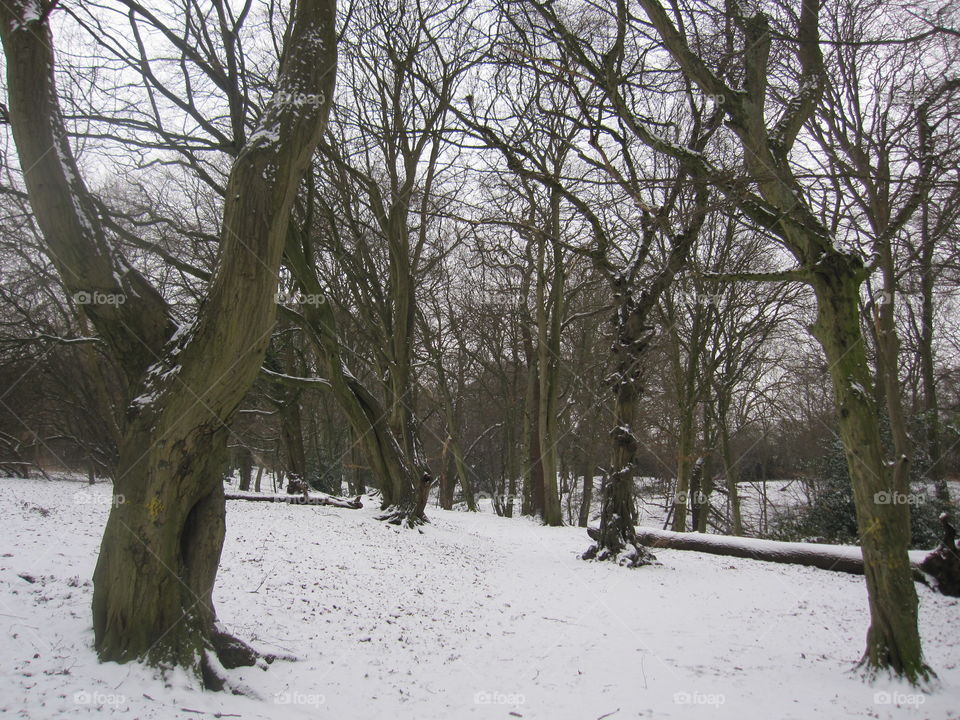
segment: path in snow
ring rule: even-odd
[[[375,522],[373,507],[356,510],[231,501],[228,505],[228,535],[215,597],[221,622],[262,649],[291,653],[302,660],[234,671],[230,676],[261,699],[201,692],[179,674],[165,684],[144,666],[100,665],[94,660],[89,622],[90,578],[109,501],[109,487],[57,481],[7,479],[0,494],[0,625],[3,629],[1,710],[31,718],[89,715],[164,719],[213,717],[214,713],[234,713],[243,718],[431,719],[488,718],[594,719],[611,712],[610,718],[960,718],[960,603],[920,587],[922,628],[928,660],[941,676],[940,690],[921,696],[903,685],[866,685],[847,671],[859,657],[868,621],[863,579],[809,568],[667,550],[657,551],[662,565],[633,571],[576,559],[588,542],[580,528],[544,528],[525,520],[431,510],[432,523],[420,534]]]

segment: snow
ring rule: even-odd
[[[451,720],[519,717],[552,719],[635,718],[957,718],[960,707],[960,603],[919,586],[921,628],[928,660],[941,677],[932,695],[886,681],[866,685],[850,670],[862,651],[868,619],[863,578],[809,568],[658,549],[660,565],[632,570],[576,559],[589,543],[581,528],[544,528],[528,520],[429,509],[432,522],[420,533],[376,522],[377,504],[365,501],[363,510],[228,501],[227,539],[215,596],[221,624],[265,651],[295,655],[300,661],[229,671],[232,684],[247,688],[249,696],[203,692],[182,672],[162,680],[149,667],[98,663],[92,650],[89,582],[110,500],[110,487],[65,481],[2,479],[0,545],[1,713],[27,718],[112,716],[151,719],[221,717]]]

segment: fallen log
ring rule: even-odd
[[[296,505],[329,506],[351,509],[359,509],[363,507],[359,496],[353,499],[341,498],[325,495],[313,495],[309,496],[297,495],[286,495],[274,494],[266,495],[226,493],[225,500],[237,500],[282,503]]]
[[[692,551],[771,562],[800,565],[849,574],[863,575],[865,568],[859,546],[848,546],[778,541],[696,533],[681,533],[650,528],[638,527],[635,532],[638,542],[647,547]],[[910,551],[910,558],[914,579],[927,585],[931,585],[928,576],[919,568],[928,551]]]

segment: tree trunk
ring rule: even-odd
[[[475,512],[478,510],[472,483],[470,477],[470,469],[467,467],[460,444],[453,437],[448,440],[451,447],[451,453],[456,476],[459,482],[468,511]]]
[[[249,491],[251,486],[253,471],[253,460],[251,451],[246,446],[241,446],[237,448],[237,454],[239,457],[239,472],[240,476],[238,488],[241,491]]]
[[[537,395],[537,424],[543,497],[542,514],[544,523],[551,526],[563,525],[562,510],[558,491],[557,410],[559,387],[559,363],[562,315],[562,297],[564,282],[562,251],[559,246],[559,196],[555,191],[551,198],[551,234],[541,237],[538,250],[536,319],[538,332],[537,343],[538,390]],[[547,270],[546,247],[548,242],[552,248],[552,273],[548,301],[547,294]]]
[[[454,490],[452,460],[447,459],[444,465],[444,469],[439,479],[439,490],[438,501],[441,508],[445,510],[452,510],[453,506]]]
[[[713,488],[712,467],[710,454],[706,453],[699,461],[699,483],[698,494],[695,499],[697,501],[696,508],[696,519],[693,526],[697,532],[706,533],[711,509],[710,500]]]
[[[113,506],[106,526],[94,576],[93,621],[99,658],[119,662],[143,659],[154,665],[187,667],[199,675],[205,671],[202,662],[215,622],[212,594],[225,531],[222,474],[227,429],[201,425],[186,433],[177,433],[175,443],[168,435],[165,442],[155,443],[151,427],[141,422],[133,425],[124,440],[114,495],[125,500]]]
[[[578,527],[586,527],[588,526],[593,496],[593,482],[592,463],[585,459],[582,470],[583,482],[583,490],[578,522]]]
[[[717,419],[721,453],[729,506],[729,514],[731,533],[735,536],[743,536],[742,518],[738,488],[738,474],[732,451],[728,420],[729,403],[721,399],[718,393]]]
[[[929,198],[924,198],[921,208],[921,239],[919,272],[921,299],[921,324],[918,350],[923,391],[924,421],[927,451],[929,458],[929,472],[938,500],[949,504],[950,495],[945,476],[945,467],[942,456],[939,409],[934,360],[934,293],[935,277],[933,264],[935,244],[929,229]]]
[[[826,570],[860,575],[864,574],[864,562],[861,555],[854,552],[855,548],[828,546],[813,544],[781,542],[772,540],[738,539],[727,536],[713,535],[701,536],[697,534],[672,532],[640,528],[637,532],[638,539],[649,547],[701,552],[711,554],[787,564],[796,564]],[[915,580],[924,581],[923,575],[911,564],[911,575]]]
[[[304,482],[306,478],[306,456],[303,435],[302,417],[299,399],[299,393],[291,391],[285,399],[284,403],[280,410],[280,431],[287,462],[286,471],[292,481]]]
[[[632,568],[652,563],[656,558],[637,542],[635,531],[637,516],[633,494],[634,468],[637,446],[637,440],[632,430],[635,414],[635,407],[642,378],[641,361],[650,339],[650,332],[645,323],[645,315],[623,288],[618,288],[620,303],[615,316],[616,337],[612,350],[616,361],[615,410],[615,426],[612,432],[613,447],[610,470],[604,480],[601,489],[601,523],[593,538],[597,542],[582,555],[584,559],[613,559]]]
[[[524,475],[524,493],[522,515],[538,515],[543,518],[544,506],[544,481],[540,443],[541,433],[539,429],[540,389],[538,364],[528,332],[524,332],[524,342],[527,359],[527,386],[525,396],[524,431],[527,465]]]
[[[710,499],[714,488],[714,483],[712,465],[712,456],[714,439],[712,433],[712,426],[709,407],[710,401],[708,397],[704,403],[703,422],[703,434],[704,450],[699,462],[699,474],[698,493],[695,497],[695,515],[694,526],[697,532],[706,533],[711,509]]]
[[[818,316],[813,331],[823,348],[828,361],[839,419],[839,426],[852,482],[871,613],[871,620],[863,662],[870,671],[889,668],[913,682],[929,677],[931,670],[924,664],[917,623],[917,597],[911,574],[908,552],[910,537],[909,505],[896,499],[905,497],[909,487],[903,485],[904,476],[886,463],[882,445],[877,409],[871,390],[871,380],[859,319],[859,291],[863,274],[862,263],[854,257],[834,251],[826,254],[817,265],[812,284],[817,298]]]
[[[389,412],[349,370],[343,361],[335,314],[332,304],[328,301],[314,269],[308,262],[298,233],[291,232],[286,243],[286,264],[305,292],[324,301],[305,305],[303,316],[296,317],[323,360],[332,393],[347,418],[355,437],[360,438],[372,471],[382,494],[382,520],[412,528],[427,521],[425,511],[429,483],[424,481],[430,476],[419,460],[406,454],[389,421]]]
[[[677,438],[677,450],[678,454],[677,469],[677,479],[673,501],[674,509],[671,529],[676,532],[684,532],[686,528],[686,523],[688,511],[688,498],[691,488],[691,479],[694,469],[693,445],[694,441],[694,422],[692,408],[686,407],[681,403],[681,415]]]

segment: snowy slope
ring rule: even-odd
[[[657,551],[663,565],[631,571],[576,559],[587,543],[582,529],[545,529],[525,520],[431,510],[432,523],[422,535],[374,522],[374,507],[352,510],[231,501],[228,505],[228,535],[215,597],[221,622],[262,649],[294,654],[301,661],[231,672],[234,683],[249,687],[250,697],[200,692],[180,675],[164,681],[142,666],[99,665],[92,654],[89,582],[109,501],[109,487],[58,481],[0,479],[0,624],[3,634],[0,710],[16,717],[210,718],[215,717],[377,719],[542,718],[546,719],[647,718],[960,718],[960,603],[920,587],[922,629],[928,660],[941,676],[938,690],[926,696],[900,685],[866,685],[848,671],[860,655],[867,623],[866,596],[862,578],[807,568],[667,550]]]

